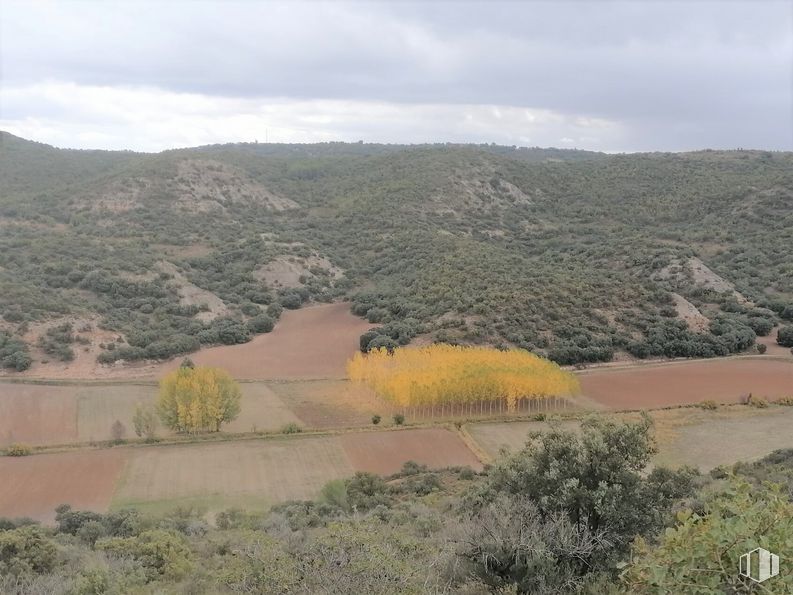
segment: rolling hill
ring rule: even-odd
[[[566,364],[609,360],[623,352],[636,357],[713,356],[746,350],[783,318],[793,318],[793,154],[758,151],[716,151],[615,155],[568,150],[438,144],[409,146],[330,143],[311,145],[232,144],[145,154],[126,152],[61,150],[0,132],[0,358],[8,370],[23,369],[31,357],[69,360],[80,346],[94,345],[100,362],[164,359],[209,345],[241,343],[272,328],[283,309],[343,299],[377,328],[361,340],[377,345],[405,344],[414,339],[524,347]]]

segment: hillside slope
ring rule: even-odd
[[[213,344],[244,342],[271,329],[283,307],[296,308],[310,301],[353,300],[353,312],[380,326],[378,344],[405,343],[420,333],[439,340],[512,345],[543,353],[562,363],[610,360],[619,351],[639,356],[713,356],[746,349],[784,316],[793,316],[793,154],[750,151],[612,155],[574,151],[450,145],[404,146],[331,143],[318,145],[221,145],[153,154],[60,150],[1,133],[0,148],[0,353],[7,368],[19,368],[21,341],[34,348],[33,356],[68,359],[80,345],[95,342],[100,361],[166,358]]]

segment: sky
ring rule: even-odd
[[[0,130],[60,147],[148,151],[225,142],[295,142],[354,141],[398,143],[461,142],[588,149],[612,152],[695,150],[705,148],[755,148],[793,151],[793,2],[769,0],[672,2],[591,0],[484,2],[424,1],[364,2],[147,0],[0,0]]]

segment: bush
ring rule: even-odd
[[[353,477],[346,480],[345,485],[349,506],[354,508],[360,511],[369,510],[381,505],[389,506],[391,502],[388,486],[381,477],[371,473],[365,472],[357,472]]]
[[[9,333],[0,331],[0,366],[17,371],[24,371],[30,367],[32,360],[29,354],[27,345],[21,340],[11,336]]]
[[[32,526],[24,526],[19,528],[0,532],[0,575],[23,576],[48,572],[54,568],[57,558],[57,548],[55,542],[45,535],[40,527]]]
[[[281,433],[286,434],[293,434],[302,432],[302,428],[298,424],[294,422],[290,422],[281,427]]]
[[[793,396],[789,396],[787,397],[782,397],[776,400],[775,403],[782,406],[793,406]]]
[[[768,402],[766,399],[759,397],[755,397],[750,395],[747,401],[747,404],[753,407],[758,408],[768,408]]]
[[[714,410],[718,409],[718,405],[715,401],[711,400],[704,400],[704,401],[699,402],[698,407],[704,410]]]
[[[6,455],[18,457],[31,455],[32,450],[29,445],[21,443],[15,443],[8,446],[6,450]]]
[[[373,425],[377,425],[379,424],[381,420],[381,416],[378,414],[376,414],[372,416],[372,423]]]
[[[268,333],[273,330],[275,323],[271,317],[262,314],[250,319],[247,323],[248,327],[252,333]]]
[[[403,414],[395,414],[393,417],[393,421],[395,425],[403,425],[405,420],[405,418]]]
[[[340,479],[336,479],[328,482],[324,485],[320,493],[320,500],[328,504],[335,506],[345,511],[349,510],[349,506],[346,482]]]
[[[760,354],[765,354],[767,351],[767,347],[765,344],[759,343],[756,345],[757,351]]]
[[[785,347],[793,347],[793,326],[783,326],[778,330],[777,341],[778,344]]]

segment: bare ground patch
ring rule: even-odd
[[[78,387],[34,385],[11,383],[0,383],[0,445],[4,446],[16,442],[34,445],[63,444],[77,440],[77,411],[75,395]]]
[[[112,427],[117,420],[126,428],[125,438],[135,438],[133,418],[138,403],[155,406],[158,388],[152,384],[85,384],[53,385],[0,382],[0,447],[19,441],[32,445],[60,445],[109,440],[113,438]],[[223,427],[224,432],[276,431],[288,422],[302,422],[267,385],[259,383],[242,383],[241,409],[238,418]],[[160,436],[173,435],[167,429],[160,427],[157,432]]]
[[[459,436],[448,430],[439,428],[373,432],[342,435],[339,439],[353,466],[357,470],[387,475],[398,472],[406,461],[414,461],[432,468],[443,468],[453,466],[469,466],[474,469],[481,470],[482,466],[480,462]]]
[[[321,429],[337,427],[370,426],[372,415],[379,414],[385,421],[393,413],[392,408],[377,398],[371,390],[366,387],[344,380],[312,380],[302,381],[271,383],[270,388],[308,427]]]
[[[223,368],[236,378],[253,380],[284,379],[340,378],[346,377],[346,362],[359,347],[359,336],[374,325],[351,314],[348,303],[335,303],[285,311],[272,332],[257,336],[250,342],[239,345],[215,347],[203,349],[190,356],[196,364]],[[179,361],[175,360],[156,367],[153,372],[158,377],[179,366]]]
[[[342,270],[336,267],[326,258],[315,255],[306,257],[292,256],[279,256],[268,263],[259,267],[254,271],[253,276],[271,286],[278,288],[291,288],[303,286],[301,278],[312,275],[311,269],[319,270],[336,279],[342,275]]]
[[[222,509],[228,506],[227,502],[243,498],[260,500],[262,508],[284,500],[314,498],[327,481],[352,475],[354,471],[344,451],[335,438],[319,437],[306,437],[271,441],[252,441],[155,447],[137,449],[132,456],[113,502],[114,507],[167,500],[176,501],[192,498],[213,501]]]
[[[777,449],[793,447],[793,407],[774,407],[766,410],[744,409],[702,415],[701,419],[676,427],[674,437],[662,442],[656,463],[674,466],[691,465],[706,471],[720,465],[729,465],[739,461],[749,461],[758,459]]]
[[[694,332],[703,332],[708,328],[710,321],[699,311],[697,307],[682,296],[676,293],[672,293],[674,304],[678,317],[685,322],[690,330]]]
[[[475,441],[491,459],[497,458],[503,450],[507,452],[515,452],[524,446],[531,432],[543,431],[553,426],[548,422],[514,421],[516,422],[497,422],[475,423],[466,425],[466,429]],[[575,429],[581,424],[576,420],[557,421],[558,426],[564,429]]]
[[[156,264],[159,270],[172,276],[173,282],[176,286],[178,294],[180,298],[180,304],[186,306],[206,306],[208,310],[199,312],[195,317],[205,322],[211,321],[218,317],[225,316],[228,312],[228,308],[223,300],[210,291],[200,288],[192,283],[180,272],[176,266],[169,262],[165,261],[161,261]]]
[[[777,398],[793,394],[793,361],[756,357],[671,362],[654,365],[594,369],[578,374],[583,395],[607,407],[619,409],[654,408],[697,403],[704,400],[712,400],[723,403],[738,403],[743,395],[753,394],[758,397]]]
[[[127,451],[120,449],[46,454],[22,458],[0,457],[0,517],[29,517],[45,523],[53,523],[55,515],[54,509],[61,504],[69,504],[75,509],[105,512],[108,508],[124,464]]]

